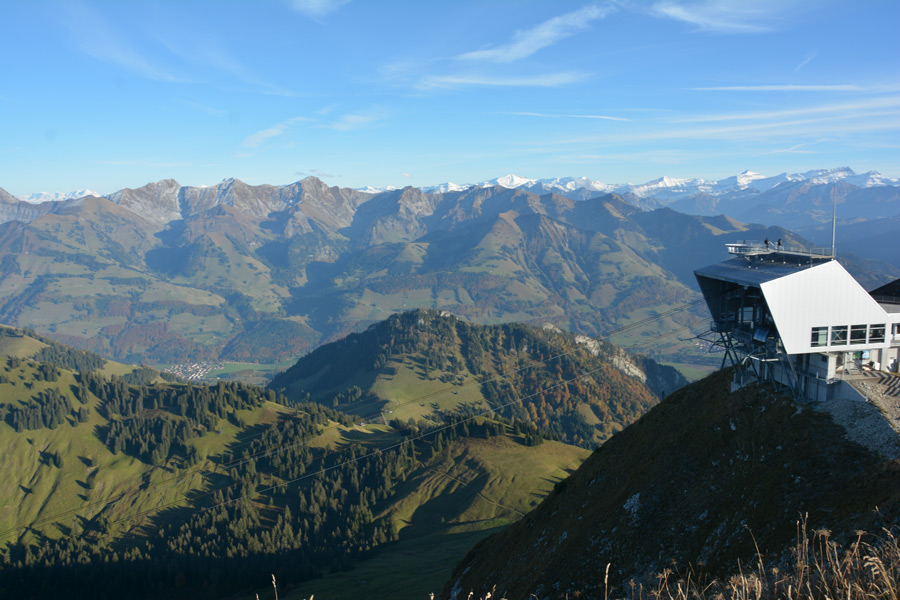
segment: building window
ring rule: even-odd
[[[879,324],[875,325],[871,325],[869,330],[868,339],[868,343],[883,343],[885,340],[885,332],[886,326],[884,325]]]
[[[840,345],[846,345],[848,340],[847,333],[848,335],[848,326],[836,326],[831,328],[831,345],[835,346]]]
[[[811,346],[813,347],[828,346],[828,326],[824,327],[813,327],[811,337]]]
[[[853,325],[850,329],[850,344],[866,344],[867,325]]]

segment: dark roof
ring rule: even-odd
[[[881,303],[900,304],[900,278],[869,292],[872,297],[877,301]]]
[[[698,269],[694,271],[695,276],[723,280],[746,286],[759,287],[763,283],[795,273],[813,265],[807,264],[785,263],[769,261],[748,261],[736,258]]]

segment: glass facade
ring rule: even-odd
[[[828,345],[828,326],[824,327],[813,327],[811,337],[811,347],[820,347]]]
[[[846,345],[848,340],[848,326],[836,326],[831,328],[831,346]]]
[[[826,326],[815,327],[811,328],[811,347],[823,347],[832,346],[878,344],[884,343],[887,324],[875,324],[871,325],[834,326],[830,328]]]

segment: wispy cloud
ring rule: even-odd
[[[318,169],[310,169],[307,171],[296,171],[295,175],[303,177],[311,175],[321,179],[328,178],[340,178],[341,176],[336,174],[332,174]]]
[[[338,131],[352,131],[373,125],[386,118],[386,111],[378,107],[364,111],[353,112],[334,117],[328,121],[306,117],[294,117],[283,121],[271,127],[256,132],[246,137],[240,144],[247,148],[259,148],[273,139],[282,136],[292,127],[301,123],[306,123],[310,126],[322,129],[330,129]]]
[[[411,174],[407,172],[403,172],[402,175],[403,177],[408,179],[412,178],[412,176]]]
[[[520,116],[526,116],[546,118],[564,118],[587,119],[591,119],[617,121],[630,121],[630,119],[604,115],[563,114],[554,114],[530,112],[510,112],[505,114]]]
[[[612,5],[603,6],[589,5],[575,11],[549,19],[530,29],[516,31],[511,42],[503,45],[463,54],[457,57],[462,60],[504,63],[516,61],[527,57],[542,49],[557,43],[561,40],[588,29],[591,22],[606,16],[615,9]]]
[[[795,73],[799,71],[817,57],[818,53],[819,52],[814,51],[807,53],[807,54],[802,61],[795,66],[793,70]]]
[[[838,114],[845,118],[853,116],[863,117],[871,114],[871,110],[878,109],[900,107],[900,96],[891,96],[854,102],[822,105],[785,110],[709,115],[698,115],[675,120],[672,122],[710,122],[748,120],[760,121],[765,120],[793,118],[833,113]]]
[[[423,90],[444,88],[448,89],[472,86],[495,87],[556,87],[573,83],[586,79],[588,75],[584,73],[568,71],[570,72],[549,73],[534,75],[512,76],[466,75],[452,75],[430,76],[424,78],[419,81],[416,87]]]
[[[720,86],[689,88],[695,91],[725,91],[758,92],[784,91],[789,92],[831,92],[840,91],[855,92],[866,91],[866,88],[857,85],[849,84],[808,84],[804,85],[786,84],[774,84],[772,85],[754,85]]]
[[[319,126],[332,129],[339,131],[348,131],[360,129],[377,123],[385,118],[385,111],[379,108],[374,108],[367,111],[363,111],[345,114],[328,123],[324,123]]]
[[[551,18],[527,29],[521,29],[514,32],[510,42],[447,57],[435,57],[411,60],[400,60],[381,66],[380,72],[384,80],[397,84],[410,86],[420,91],[450,90],[471,87],[556,87],[570,84],[588,79],[592,74],[581,71],[560,69],[552,72],[528,72],[528,68],[511,71],[508,66],[501,71],[497,65],[505,65],[526,59],[539,51],[589,28],[593,22],[606,16],[619,8],[619,0],[604,0],[603,4],[591,4],[570,12]]]
[[[244,84],[248,85],[265,94],[290,97],[298,94],[264,79],[253,69],[244,64],[222,48],[221,42],[212,36],[207,36],[187,38],[180,36],[176,40],[159,34],[154,34],[153,39],[170,53],[187,63],[206,69],[211,69],[230,76]]]
[[[210,45],[204,45],[204,52],[194,55],[209,66],[228,74],[266,94],[289,97],[297,96],[297,93],[266,80],[258,75],[257,71],[247,66],[220,49]]]
[[[120,36],[118,28],[113,26],[98,13],[81,4],[67,4],[65,10],[64,25],[69,31],[77,47],[87,55],[101,62],[119,67],[144,78],[164,82],[188,82],[188,79],[171,71],[168,67],[161,64],[136,48],[133,41],[127,41]]]
[[[816,152],[812,150],[804,150],[813,143],[802,143],[793,145],[787,148],[781,148],[757,154],[757,156],[781,154],[815,154]],[[822,142],[813,142],[817,144]]]
[[[701,31],[716,33],[762,33],[773,29],[772,17],[779,10],[775,3],[741,2],[722,0],[672,1],[658,2],[653,6],[651,13],[661,17],[673,19],[694,25]]]
[[[786,120],[753,121],[749,123],[726,125],[713,125],[690,128],[670,127],[660,123],[655,129],[616,135],[588,136],[556,140],[552,142],[544,141],[543,144],[611,143],[635,143],[664,140],[719,140],[744,142],[751,139],[777,139],[811,137],[818,140],[823,136],[838,136],[868,132],[886,133],[900,130],[900,110],[871,111],[864,115],[842,115],[838,114],[814,118]]]
[[[315,19],[320,19],[332,13],[349,2],[351,0],[290,0],[290,4],[293,9],[308,17]]]
[[[246,137],[242,142],[242,146],[250,148],[256,148],[262,145],[271,139],[278,137],[285,133],[290,127],[298,123],[310,120],[304,117],[296,117],[283,121],[272,127],[258,131]]]
[[[295,97],[296,93],[261,78],[255,69],[250,68],[223,50],[220,41],[213,36],[180,36],[176,39],[154,30],[132,27],[129,31],[127,24],[110,22],[102,14],[79,3],[66,4],[64,26],[69,30],[76,45],[81,51],[99,61],[122,68],[139,76],[156,81],[178,83],[196,83],[210,78],[208,73],[203,76],[195,76],[199,68],[219,72],[212,78],[217,81],[222,79],[219,74],[229,75],[238,81],[266,94]],[[183,75],[185,71],[192,73],[191,77]]]

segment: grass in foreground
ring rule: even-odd
[[[817,529],[810,538],[807,534],[805,522],[798,524],[798,540],[792,551],[792,562],[783,570],[766,565],[763,556],[759,553],[756,565],[745,572],[741,570],[726,581],[697,579],[688,574],[684,576],[668,570],[659,575],[657,587],[646,594],[653,600],[717,600],[727,598],[731,600],[804,600],[837,599],[856,600],[897,599],[900,592],[900,542],[893,531],[884,531],[882,536],[875,536],[859,531],[855,540],[845,547],[831,539],[831,531]],[[648,590],[631,588],[631,598],[642,597]]]
[[[858,531],[854,540],[845,546],[834,541],[829,530],[821,529],[808,536],[805,521],[797,523],[798,539],[791,551],[790,561],[781,568],[767,563],[763,554],[758,551],[755,565],[746,567],[739,565],[738,573],[726,579],[711,579],[690,566],[685,573],[675,568],[666,570],[642,584],[633,580],[621,588],[607,586],[610,565],[605,565],[606,575],[603,588],[543,596],[529,595],[537,600],[563,598],[569,599],[590,598],[640,600],[897,600],[900,595],[900,539],[896,531],[884,530],[880,536]],[[494,589],[483,595],[462,591],[455,600],[508,600]]]

